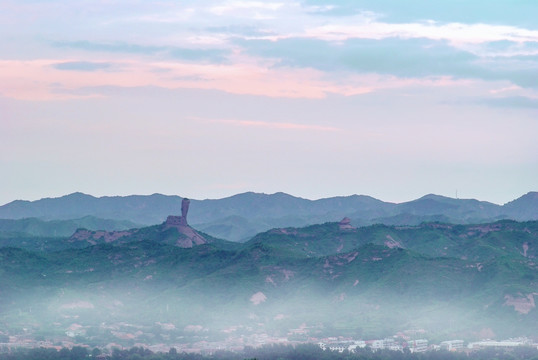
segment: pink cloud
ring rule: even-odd
[[[214,89],[239,94],[249,94],[276,97],[307,98],[323,98],[328,91],[347,95],[368,92],[366,88],[347,85],[340,86],[328,80],[321,80],[323,73],[310,69],[269,69],[265,64],[243,63],[220,65],[204,64],[148,62],[129,59],[115,59],[114,63],[121,63],[120,71],[67,71],[53,68],[61,60],[41,59],[43,60],[22,61],[6,60],[0,61],[0,93],[5,96],[20,99],[37,100],[67,99],[76,97],[69,91],[87,87],[109,86],[130,87],[153,86],[168,88],[187,88]],[[62,59],[61,62],[76,61],[72,59]]]
[[[114,69],[99,69],[93,71],[62,70],[54,67],[60,62],[81,61],[77,59],[43,59],[27,61],[7,60],[0,60],[0,94],[7,97],[29,100],[61,100],[93,96],[91,95],[77,95],[77,89],[107,86],[120,87],[138,87],[153,86],[171,89],[188,88],[218,90],[236,94],[243,94],[273,97],[321,99],[326,97],[329,93],[347,96],[365,94],[377,90],[413,86],[450,86],[460,84],[466,80],[455,80],[448,77],[404,79],[393,76],[385,76],[374,74],[342,74],[336,77],[329,77],[327,73],[309,68],[300,69],[281,67],[272,67],[273,63],[263,59],[237,56],[233,62],[225,64],[199,64],[175,62],[152,62],[145,59],[117,58],[113,60],[99,58],[90,60],[115,64]],[[267,126],[252,124],[241,124],[245,126]],[[292,126],[281,123],[278,127]]]

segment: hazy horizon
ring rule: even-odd
[[[537,191],[531,190],[504,203],[496,203],[487,199],[465,198],[460,197],[458,193],[453,196],[430,193],[398,202],[383,199],[372,196],[368,194],[353,194],[341,195],[327,196],[316,198],[310,198],[284,192],[280,191],[270,193],[250,191],[245,191],[231,194],[220,197],[204,198],[197,198],[185,196],[178,194],[166,194],[157,192],[141,194],[136,193],[123,195],[113,194],[98,195],[77,191],[71,193],[67,193],[56,196],[46,196],[30,199],[14,199],[4,203],[0,203],[0,206],[6,205],[14,201],[30,201],[30,202],[47,199],[53,199],[71,195],[78,193],[91,196],[97,198],[139,196],[164,195],[165,196],[177,196],[201,201],[206,200],[219,200],[247,193],[252,193],[268,195],[273,195],[281,193],[297,198],[313,201],[336,197],[365,196],[371,197],[384,202],[398,204],[416,200],[423,197],[431,195],[441,196],[453,199],[464,200],[475,200],[488,202],[500,206],[517,199],[525,195]]]

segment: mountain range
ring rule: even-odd
[[[0,249],[0,330],[2,334],[43,338],[74,337],[81,343],[99,345],[112,342],[127,345],[219,340],[250,335],[301,340],[330,336],[347,336],[357,338],[380,338],[403,331],[419,331],[434,339],[460,338],[473,339],[518,336],[538,336],[538,312],[535,301],[538,291],[538,223],[536,210],[538,193],[533,192],[502,206],[484,202],[428,195],[411,202],[392,204],[361,195],[311,201],[280,193],[271,195],[247,193],[224,199],[198,201],[162,195],[98,198],[78,193],[59,198],[27,202],[16,201],[0,207]],[[225,240],[214,233],[234,235]]]
[[[218,238],[242,242],[261,232],[277,227],[304,226],[331,221],[338,221],[344,217],[349,217],[355,226],[378,224],[395,225],[417,225],[424,222],[438,221],[456,224],[484,223],[504,219],[510,219],[519,221],[538,220],[538,192],[530,192],[515,200],[501,206],[488,202],[471,199],[455,199],[431,194],[412,201],[397,204],[383,201],[365,195],[357,195],[311,200],[295,197],[284,193],[266,194],[248,192],[217,200],[191,200],[192,206],[190,221],[197,229]],[[0,221],[0,232],[18,232],[20,236],[68,236],[74,225],[92,230],[116,230],[159,223],[169,215],[179,213],[183,197],[157,194],[107,197],[96,197],[80,193],[74,193],[57,198],[48,198],[35,201],[16,200],[0,207],[0,219],[16,220],[34,218],[32,227],[27,219],[25,224]],[[70,224],[49,223],[49,221],[69,220]]]

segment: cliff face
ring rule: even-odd
[[[190,199],[184,198],[182,201],[181,212],[182,216],[174,216],[172,215],[168,216],[166,222],[162,225],[164,225],[164,229],[176,228],[180,235],[175,245],[184,248],[190,248],[194,246],[204,244],[209,242],[207,240],[188,225],[187,218],[190,203]]]
[[[344,217],[339,223],[339,229],[342,230],[352,230],[357,229],[351,225],[351,221],[348,217]]]
[[[77,242],[86,242],[90,245],[95,245],[103,242],[107,243],[114,242],[124,237],[128,237],[134,233],[134,231],[92,231],[85,229],[77,229],[73,235],[67,240],[72,243]]]
[[[186,198],[185,197],[182,201],[181,212],[182,214],[180,220],[181,225],[187,226],[187,216],[189,208],[190,202],[190,200]]]
[[[194,246],[204,244],[209,242],[195,230],[188,225],[186,221],[186,217],[182,216],[172,216],[171,214],[163,225],[165,231],[166,230],[172,228],[177,229],[180,235],[175,245],[184,248],[190,248]]]

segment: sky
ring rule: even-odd
[[[430,193],[459,198],[473,198],[503,204],[538,188],[538,2],[534,0],[375,0],[238,1],[48,0],[0,0],[0,205],[16,199],[32,200],[60,196],[78,191],[97,196],[162,193],[199,199],[220,198],[247,191],[268,193],[281,192],[312,199],[341,195],[362,194],[393,202],[408,201]]]

